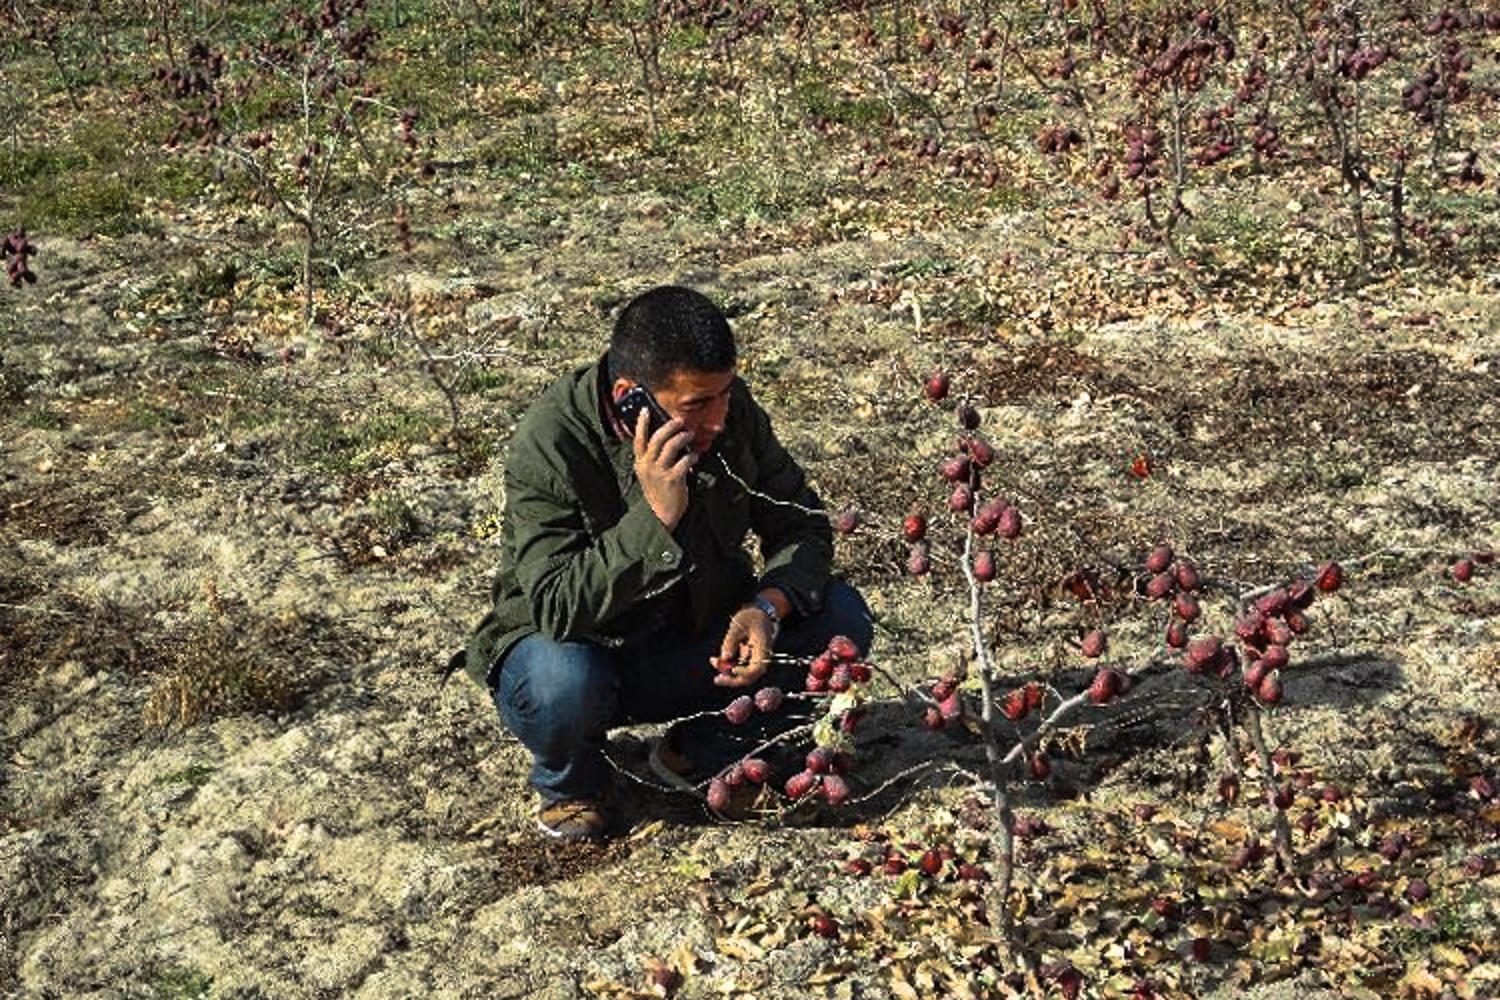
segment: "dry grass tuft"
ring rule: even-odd
[[[208,611],[185,622],[154,642],[151,651],[152,686],[143,713],[148,725],[159,728],[186,727],[229,715],[287,711],[297,706],[323,679],[331,662],[360,655],[360,643],[325,616],[288,611],[275,616],[259,615],[243,601],[222,599],[211,582],[206,587]]]
[[[175,634],[165,636],[152,653],[157,662],[143,716],[148,725],[158,728],[186,727],[218,717],[265,711],[283,711],[295,707],[310,679],[301,676],[290,650],[268,648],[265,643],[276,638],[276,632],[263,627],[251,633],[243,632],[232,619],[220,618],[190,623]]]
[[[187,727],[230,715],[285,711],[294,708],[326,678],[332,664],[363,655],[364,643],[334,620],[321,615],[288,612],[274,616],[263,615],[241,600],[222,600],[210,584],[206,609],[158,617],[158,609],[84,598],[73,594],[47,594],[40,580],[23,566],[0,566],[0,690],[7,698],[19,695],[17,689],[71,663],[80,663],[90,672],[106,670],[140,678],[149,686],[144,709],[144,721],[154,728]]]

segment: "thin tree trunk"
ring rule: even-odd
[[[894,6],[893,10],[896,41],[896,63],[905,63],[904,12],[903,0],[894,0]]]
[[[1279,865],[1286,874],[1297,877],[1297,865],[1291,842],[1290,826],[1284,810],[1277,807],[1274,802],[1277,790],[1273,770],[1273,763],[1264,733],[1260,708],[1251,703],[1244,721],[1257,753],[1262,781],[1262,791],[1265,805],[1273,814],[1274,843]]]
[[[1184,140],[1182,114],[1182,104],[1178,81],[1174,76],[1172,84],[1172,145],[1173,167],[1173,201],[1174,209],[1181,204],[1181,196],[1185,183],[1185,169],[1183,152]]]
[[[1350,186],[1350,201],[1359,258],[1360,281],[1367,280],[1372,272],[1368,229],[1365,216],[1365,203],[1363,185],[1357,173],[1352,166],[1350,154],[1346,151],[1343,155],[1343,171],[1346,181]]]
[[[659,140],[659,129],[656,105],[656,93],[651,71],[653,58],[647,51],[636,26],[632,24],[627,26],[631,38],[632,46],[640,66],[642,84],[648,104],[648,122],[653,144]]]
[[[1405,197],[1404,183],[1406,164],[1405,155],[1397,155],[1395,169],[1390,192],[1390,208],[1391,218],[1390,222],[1392,242],[1392,258],[1394,262],[1400,262],[1408,256],[1408,249],[1405,242],[1404,229],[1404,219]]]
[[[969,624],[975,659],[979,667],[982,703],[981,714],[983,736],[990,779],[993,785],[993,810],[995,821],[992,837],[997,876],[989,895],[987,906],[992,926],[1007,935],[1010,927],[1009,897],[1014,877],[1014,818],[1009,799],[1008,780],[1011,768],[1000,748],[994,713],[993,671],[982,630],[983,612],[981,586],[973,575],[972,554],[974,532],[967,532],[963,557],[963,570],[970,589]]]
[[[304,234],[302,264],[302,276],[304,333],[310,334],[313,326],[314,302],[313,262],[316,246],[316,233],[311,213],[311,203],[309,202],[308,218],[304,223]]]

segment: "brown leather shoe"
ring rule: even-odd
[[[607,836],[610,824],[606,810],[602,804],[593,800],[573,799],[544,802],[538,814],[538,826],[540,831],[549,836],[568,841],[578,842],[603,840]]]

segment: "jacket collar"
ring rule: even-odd
[[[634,450],[629,438],[620,436],[609,399],[608,368],[607,350],[595,363],[579,372],[573,386],[570,403],[575,416],[587,427],[614,468],[623,495],[635,481],[634,468]]]

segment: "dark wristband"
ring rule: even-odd
[[[773,637],[779,633],[781,622],[775,606],[765,596],[757,594],[751,601],[752,605],[765,613],[771,621],[773,628]]]

